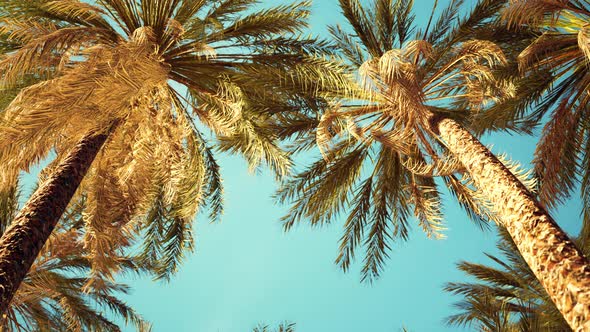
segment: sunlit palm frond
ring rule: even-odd
[[[556,19],[557,12],[562,10],[573,9],[571,5],[575,5],[576,1],[561,0],[557,1],[538,0],[530,1],[516,0],[510,2],[510,5],[503,10],[502,14],[504,19],[508,24],[513,26],[524,25],[538,25],[550,22]]]

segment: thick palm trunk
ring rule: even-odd
[[[477,186],[493,204],[503,226],[507,229],[525,260],[574,331],[590,331],[590,264],[528,190],[491,152],[466,130],[453,120],[434,117],[431,121],[432,128],[436,131],[449,150],[461,161]]]
[[[0,239],[0,313],[5,313],[14,294],[62,215],[98,152],[108,138],[108,133],[102,133],[87,136],[81,140],[58,166],[53,173],[35,192]]]

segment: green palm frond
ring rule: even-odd
[[[154,271],[156,279],[168,279],[176,272],[181,261],[186,251],[191,251],[193,247],[193,238],[191,232],[191,224],[190,220],[178,217],[169,217],[174,214],[169,211],[170,207],[166,207],[160,195],[156,201],[152,203],[151,209],[145,219],[145,230],[141,244],[142,248],[139,258],[141,264]]]

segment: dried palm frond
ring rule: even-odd
[[[410,195],[410,202],[415,208],[415,214],[418,219],[420,226],[428,237],[433,237],[437,239],[445,238],[442,232],[445,228],[442,222],[442,217],[440,196],[435,187],[427,186],[421,186],[413,182],[409,189]]]
[[[436,160],[432,163],[427,163],[419,159],[415,159],[410,156],[408,156],[406,160],[403,161],[403,165],[413,174],[427,177],[438,176],[449,176],[455,173],[459,172],[463,170],[463,166],[455,157],[451,156],[445,159],[440,159]]]

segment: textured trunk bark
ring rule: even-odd
[[[493,204],[503,226],[507,229],[525,260],[574,331],[590,331],[590,264],[528,190],[491,152],[466,130],[453,120],[433,117],[430,124],[448,148],[463,164],[477,186]]]
[[[18,214],[12,224],[0,238],[0,313],[4,314],[20,284],[62,215],[98,152],[105,142],[109,134],[107,133],[88,135],[81,140],[58,166],[50,177],[38,188]]]

